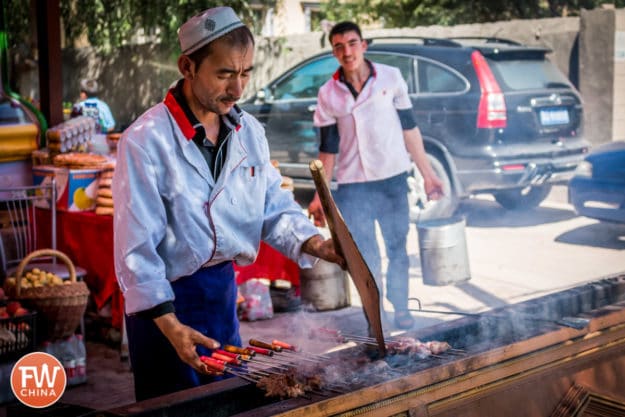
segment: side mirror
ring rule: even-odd
[[[265,89],[258,90],[255,96],[255,104],[261,104],[265,102],[266,100],[267,94]]]

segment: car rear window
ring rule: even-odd
[[[466,88],[466,82],[457,75],[445,68],[437,64],[423,60],[419,60],[418,67],[419,93],[456,93],[464,91]]]
[[[497,60],[487,59],[490,67],[501,87],[503,91],[511,91],[535,89],[555,88],[570,87],[570,83],[564,75],[550,62],[546,60],[529,60],[525,59],[511,60]]]

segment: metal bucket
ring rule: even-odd
[[[421,222],[417,224],[422,274],[424,284],[437,286],[461,283],[470,279],[470,273],[465,233],[465,219],[460,217],[452,217],[447,219],[440,219]]]
[[[300,288],[302,304],[312,304],[317,311],[333,310],[349,306],[350,304],[349,278],[347,272],[337,265],[320,259],[313,268],[307,269],[300,269]]]

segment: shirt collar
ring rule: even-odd
[[[168,92],[164,100],[165,104],[187,140],[193,140],[196,136],[201,135],[201,141],[205,136],[205,132],[202,125],[192,112],[185,97],[182,92],[182,88],[184,79],[180,79]],[[242,112],[238,105],[234,105],[228,114],[222,116],[222,120],[229,129],[235,129],[237,132],[240,128],[240,123]]]
[[[333,75],[333,79],[340,81],[346,84],[343,68],[340,65],[339,67]],[[369,68],[370,72],[368,79],[377,76],[377,73],[375,68],[373,64],[370,60],[366,59],[365,60]]]

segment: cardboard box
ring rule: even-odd
[[[99,169],[71,169],[46,165],[33,167],[33,181],[35,185],[50,183],[53,177],[56,181],[57,199],[57,209],[68,211],[90,211],[95,209],[98,186]],[[41,201],[36,205],[41,206],[45,205],[45,201]]]

